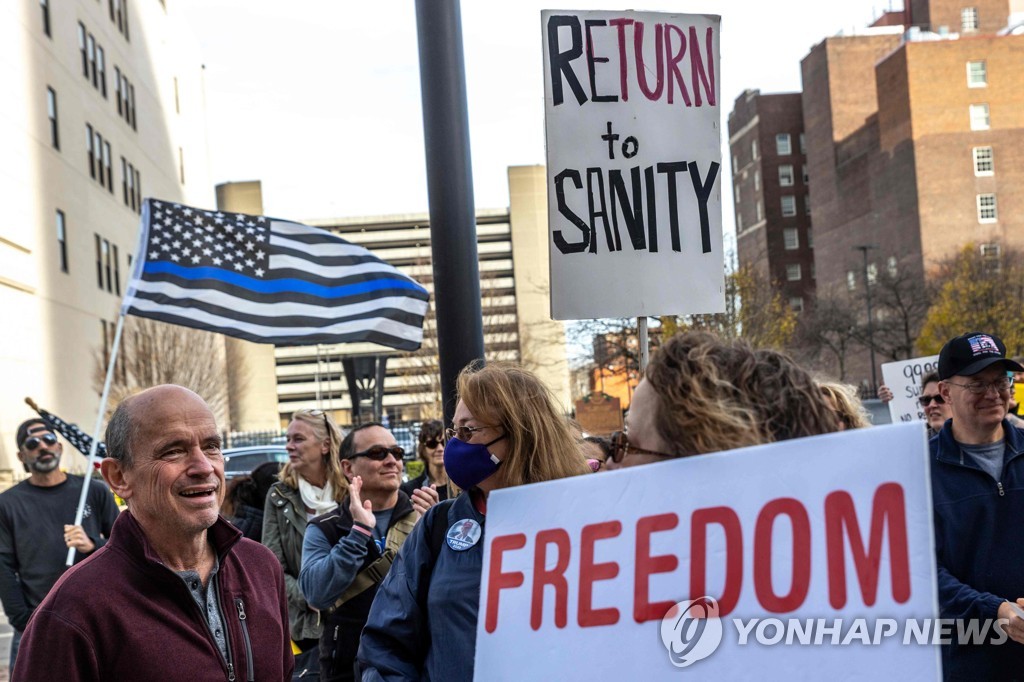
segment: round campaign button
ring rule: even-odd
[[[450,548],[455,551],[465,551],[472,547],[478,543],[482,534],[482,530],[480,524],[472,519],[463,519],[454,523],[449,529],[446,534],[447,543]]]

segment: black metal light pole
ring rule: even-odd
[[[457,374],[470,362],[483,359],[483,334],[477,244],[460,8],[459,0],[416,0],[418,42],[434,281],[434,295],[444,419],[446,424],[451,423],[454,412]]]
[[[867,326],[871,371],[871,386],[872,396],[877,393],[877,383],[875,355],[873,341],[873,326],[870,283],[868,276],[868,258],[867,254],[869,250],[878,248],[877,245],[872,244],[854,246],[853,249],[861,251],[863,256],[863,269],[865,288],[867,315]]]

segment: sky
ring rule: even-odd
[[[173,6],[198,37],[205,66],[210,174],[215,183],[261,179],[265,215],[298,220],[428,212],[414,2],[410,0],[351,1],[338,0],[173,0]],[[534,0],[464,0],[461,5],[475,201],[477,209],[508,207],[507,166],[545,164],[541,9],[623,9],[623,2],[542,3]],[[690,2],[643,5],[642,10],[722,15],[721,98],[724,164],[728,167],[726,120],[735,98],[747,88],[766,93],[800,90],[800,60],[823,38],[865,26],[898,0],[694,0]],[[735,227],[730,202],[723,200],[727,249]],[[722,197],[731,197],[730,173],[723,173]]]

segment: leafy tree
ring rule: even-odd
[[[1021,302],[1024,295],[1024,255],[1019,251],[1006,248],[992,249],[983,254],[976,244],[968,244],[954,257],[940,264],[936,277],[937,295],[927,314],[918,343],[921,353],[937,353],[945,342],[954,337],[970,331],[985,331],[997,334],[1004,342],[1010,355],[1024,355],[1024,307]]]

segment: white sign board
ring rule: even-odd
[[[475,680],[680,680],[680,667],[701,679],[812,679],[854,673],[862,679],[939,679],[939,650],[918,627],[931,628],[938,609],[927,448],[922,424],[904,424],[856,430],[497,491],[489,496],[475,666]],[[719,607],[719,618],[680,620],[677,611],[661,622],[673,603],[709,595]]]
[[[720,20],[718,16],[621,11],[542,11],[552,316],[555,320],[721,312],[725,311],[722,233],[721,166]]]
[[[888,405],[892,423],[925,420],[926,416],[918,400],[923,388],[921,381],[924,376],[937,370],[938,355],[888,363],[881,365],[883,381],[893,392],[894,398]]]

